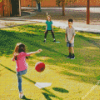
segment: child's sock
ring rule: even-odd
[[[56,38],[52,39],[55,40],[55,39]]]
[[[55,38],[53,39],[54,41],[52,42],[56,42]]]
[[[46,38],[45,38],[43,42],[46,42]]]

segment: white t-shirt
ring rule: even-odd
[[[66,29],[66,33],[64,34],[67,34],[67,42],[68,42],[72,39],[73,35],[75,36],[76,35],[75,31],[73,27],[71,28],[67,27]],[[73,37],[72,43],[74,43],[74,39]]]

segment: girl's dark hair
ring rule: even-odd
[[[23,52],[27,51],[25,49],[25,45],[24,44],[20,44],[19,46],[18,53]]]
[[[25,45],[26,44],[21,43],[17,43],[15,48],[14,53],[16,53],[15,58],[16,61],[17,59],[17,57],[20,52],[26,52]],[[29,58],[27,57],[26,57],[27,59]]]
[[[68,22],[73,22],[73,19],[69,19]]]

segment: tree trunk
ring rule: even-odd
[[[38,11],[41,12],[41,3],[39,2],[37,2]]]
[[[32,1],[32,9],[33,7],[33,0]]]
[[[21,16],[21,0],[19,0],[19,16]]]
[[[65,0],[62,0],[62,15],[65,16]]]

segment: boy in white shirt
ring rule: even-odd
[[[73,23],[73,19],[69,19],[68,22],[68,27],[66,29],[65,38],[65,42],[67,42],[67,46],[69,50],[69,53],[68,58],[74,59],[75,58],[74,51],[74,47],[73,49],[74,45],[74,38],[76,34],[75,35],[75,31],[73,27],[72,28]]]

